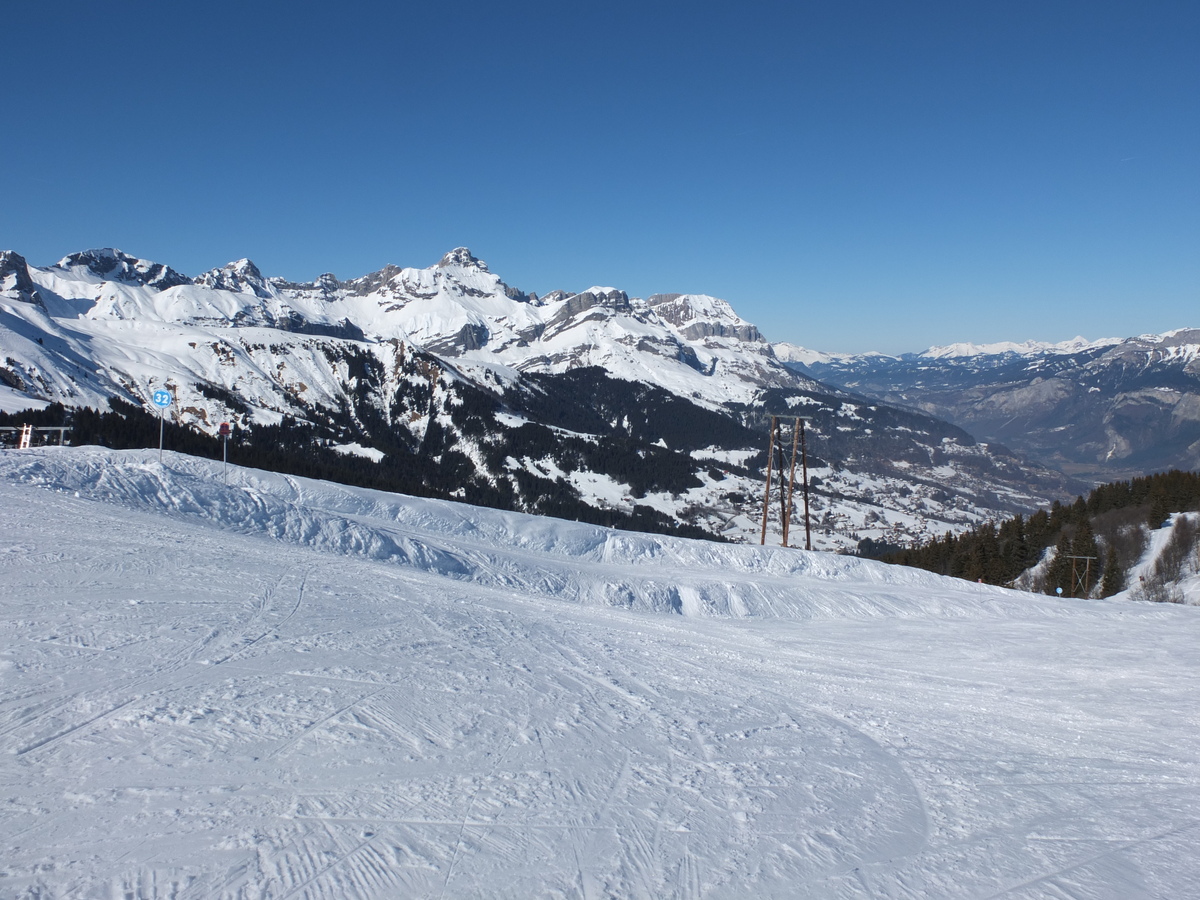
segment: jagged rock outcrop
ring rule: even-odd
[[[218,269],[211,270],[196,278],[195,283],[217,290],[225,290],[237,293],[250,293],[262,299],[269,299],[275,294],[255,264],[248,259],[243,258]]]
[[[57,263],[57,268],[63,269],[82,268],[94,275],[109,281],[141,285],[161,290],[192,283],[191,279],[166,265],[137,258],[112,247],[85,251],[69,255]]]
[[[30,275],[27,263],[23,256],[11,251],[0,251],[0,297],[18,302],[28,303],[45,309],[45,305]]]

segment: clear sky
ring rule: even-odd
[[[193,275],[246,255],[266,273],[306,281],[327,270],[346,280],[391,264],[427,267],[456,245],[467,245],[508,283],[535,293],[610,284],[638,297],[657,292],[708,293],[725,298],[769,337],[823,350],[902,352],[948,342],[1123,336],[1200,324],[1200,5],[1193,0],[1099,0],[727,3],[399,2],[38,2],[10,4],[4,16],[1,246],[44,266],[75,250],[111,245]]]

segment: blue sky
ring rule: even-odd
[[[350,279],[389,264],[427,266],[456,245],[467,245],[508,283],[537,293],[610,284],[637,296],[672,291],[722,296],[769,337],[823,350],[902,352],[950,342],[1121,336],[1200,324],[1200,3],[1190,2],[887,2],[511,4],[481,3],[87,3],[41,0],[6,10],[0,244],[43,266],[74,250],[113,245],[192,275],[247,255],[268,273],[305,281],[326,270]]]

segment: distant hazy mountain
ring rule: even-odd
[[[789,345],[774,344],[777,355],[796,371],[887,402],[910,406],[956,423],[980,439],[998,442],[1073,476],[1103,481],[1177,468],[1200,469],[1200,329],[1187,328],[1160,334],[1089,342],[1081,338],[1058,344],[1037,343],[977,345],[958,344],[900,356],[824,354]]]
[[[508,286],[463,247],[428,268],[390,267],[346,282],[329,273],[304,284],[264,275],[246,258],[190,279],[169,267],[110,249],[71,254],[52,267],[33,267],[13,251],[0,255],[0,409],[15,410],[52,403],[104,409],[112,396],[146,407],[155,387],[173,390],[172,420],[212,435],[222,421],[233,421],[239,433],[284,424],[366,466],[401,468],[432,492],[496,506],[661,530],[681,524],[732,539],[758,540],[766,460],[767,412],[807,415],[816,546],[851,546],[864,536],[896,542],[956,528],[1065,494],[1065,479],[924,413],[865,399],[791,370],[755,327],[719,298],[665,293],[640,300],[609,286],[539,296]],[[803,528],[792,526],[793,543],[803,543]]]

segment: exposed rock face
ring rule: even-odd
[[[517,301],[534,305],[538,305],[539,299],[536,293],[527,293],[516,288],[505,285],[505,293],[509,298]]]
[[[565,322],[578,318],[584,313],[595,308],[608,311],[621,312],[632,312],[629,296],[622,291],[613,290],[605,292],[597,292],[587,291],[570,296],[557,312],[549,324],[549,328],[559,327]]]
[[[463,325],[457,333],[450,337],[437,340],[426,344],[426,349],[435,354],[450,356],[459,356],[466,352],[480,349],[488,343],[489,335],[486,326],[479,324],[468,324]]]
[[[701,298],[678,294],[655,294],[647,299],[646,305],[660,317],[681,329],[683,336],[689,340],[700,340],[707,337],[730,338],[749,343],[766,343],[757,327],[740,319],[727,303],[708,297]]]
[[[390,283],[402,271],[399,267],[389,264],[380,270],[350,281],[344,286],[349,288],[350,292],[357,296],[368,296],[377,292],[384,286]]]
[[[338,280],[332,273],[325,273],[317,277],[313,283],[313,288],[326,297],[333,297],[342,288],[342,284]]]
[[[458,247],[444,255],[442,259],[437,263],[437,268],[447,268],[453,266],[465,268],[476,268],[484,272],[488,271],[487,264],[473,256],[467,247]]]
[[[161,290],[192,283],[191,279],[165,265],[137,258],[113,248],[102,248],[72,254],[59,261],[57,268],[67,269],[78,266],[103,279],[130,284],[138,284]]]
[[[17,253],[10,251],[0,251],[0,297],[38,306],[44,309],[44,304],[30,275],[26,260]]]
[[[196,278],[195,283],[214,289],[231,291],[237,293],[249,293],[263,299],[270,299],[274,293],[256,265],[246,258],[230,263],[219,269],[213,269]]]

